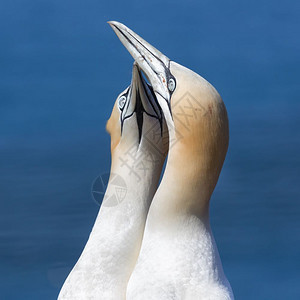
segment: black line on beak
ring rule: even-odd
[[[137,123],[138,127],[139,135],[139,142],[140,144],[142,134],[143,124],[143,113],[145,110],[142,103],[140,96],[139,90],[137,88],[136,93],[136,103],[135,110]]]

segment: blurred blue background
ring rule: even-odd
[[[217,88],[226,103],[230,121],[231,137],[228,155],[218,184],[212,199],[211,215],[213,228],[226,273],[232,285],[236,299],[300,299],[300,202],[299,173],[300,159],[300,103],[299,99],[300,57],[300,2],[296,0],[274,1],[260,0],[246,1],[234,0],[152,1],[40,0],[1,0],[0,5],[0,133],[0,299],[55,299],[65,278],[78,258],[85,244],[99,208],[92,199],[90,191],[94,178],[110,170],[110,139],[104,128],[116,97],[130,83],[132,59],[105,21],[112,20],[123,22],[172,59],[192,69],[203,76]]]

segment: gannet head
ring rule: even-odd
[[[205,197],[209,199],[217,181],[227,152],[229,138],[227,112],[221,97],[211,84],[191,70],[171,60],[127,27],[119,22],[113,21],[109,23],[123,44],[131,54],[151,85],[158,103],[162,110],[167,123],[169,134],[169,155],[166,172],[169,166],[170,172],[176,172],[183,181],[189,178],[189,185],[205,187]]]
[[[158,103],[152,88],[142,75],[141,70],[137,63],[133,63],[133,67],[131,84],[122,92],[118,96],[116,100],[110,117],[106,125],[106,129],[111,137],[111,151],[113,160],[117,157],[122,160],[127,159],[126,156],[130,155],[130,151],[139,152],[139,160],[146,159],[150,152],[160,167],[162,161],[164,161],[168,148],[168,133],[162,111]]]

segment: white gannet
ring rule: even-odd
[[[186,299],[191,300],[221,300],[234,299],[230,284],[224,274],[216,244],[211,229],[209,219],[209,202],[219,176],[228,149],[229,134],[227,114],[225,106],[220,96],[213,86],[202,77],[190,70],[169,59],[131,30],[122,24],[112,21],[110,25],[146,76],[153,88],[156,97],[166,119],[169,135],[169,152],[165,171],[160,185],[152,201],[148,214],[141,249],[137,263],[128,283],[127,292],[127,300],[147,299],[164,300]]]
[[[104,199],[91,233],[84,249],[79,259],[63,285],[58,298],[63,299],[94,299],[117,300],[126,298],[126,289],[128,281],[137,259],[141,244],[146,218],[150,203],[157,188],[161,171],[168,147],[168,134],[161,110],[154,95],[152,88],[145,81],[137,64],[134,64],[131,85],[118,96],[106,128],[111,137],[111,173]]]

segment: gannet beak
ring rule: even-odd
[[[170,59],[167,57],[151,45],[134,32],[124,25],[115,21],[108,22],[123,44],[132,56],[149,81],[160,105],[165,114],[165,118],[173,123],[170,103],[171,95],[175,89],[176,83],[174,76],[170,72]],[[170,116],[166,116],[166,109],[168,110]]]
[[[157,119],[160,125],[161,131],[161,135],[163,130],[163,118],[162,111],[151,86],[147,82],[142,74],[142,72],[135,61],[133,65],[131,85],[119,95],[117,102],[120,113],[121,133],[123,132],[124,123],[126,119],[130,118],[134,115],[136,118],[138,128],[139,136],[139,144],[141,141],[143,129],[144,114]]]
[[[136,97],[135,98],[135,102],[140,101],[140,105],[142,109],[142,111],[149,115],[150,116],[159,119],[160,122],[162,122],[162,115],[161,110],[158,103],[153,94],[153,92],[152,88],[148,84],[142,75],[139,67],[136,62],[134,62],[133,67],[132,75],[131,90],[132,98]],[[135,110],[138,111],[138,109]]]

